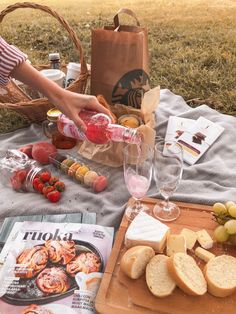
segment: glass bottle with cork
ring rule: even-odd
[[[61,149],[70,149],[74,147],[76,145],[77,141],[76,139],[68,136],[63,135],[58,129],[57,124],[58,120],[62,113],[58,109],[55,108],[51,109],[47,112],[47,120],[43,122],[42,127],[43,127],[43,131],[46,136],[51,139],[52,143],[56,148]]]
[[[60,54],[58,53],[51,53],[49,54],[50,68],[53,69],[60,69]]]

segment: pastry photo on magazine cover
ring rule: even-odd
[[[96,294],[100,284],[107,260],[111,252],[114,232],[113,228],[89,224],[67,223],[33,222],[16,222],[0,255],[0,314],[78,314],[76,313],[85,314],[96,313],[94,305]]]

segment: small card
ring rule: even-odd
[[[166,142],[171,141],[177,141],[177,140],[184,132],[190,130],[192,127],[194,123],[195,125],[196,120],[184,118],[183,117],[171,116],[170,115],[168,122],[165,140]]]
[[[192,126],[189,130],[185,130],[183,134],[179,138],[178,136],[177,142],[182,146],[183,150],[183,158],[185,162],[191,165],[195,164],[198,160],[206,151],[216,140],[220,136],[224,130],[224,128],[215,123],[212,122],[204,117],[200,117]]]

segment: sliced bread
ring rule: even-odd
[[[204,272],[208,287],[208,292],[217,297],[224,297],[229,295],[236,291],[236,258],[232,256],[226,255],[222,255],[211,259],[205,266]]]
[[[124,254],[121,259],[120,266],[123,272],[129,277],[133,279],[137,279],[143,275],[145,271],[146,266],[150,260],[155,254],[154,249],[148,246],[136,246],[127,250]]]
[[[164,297],[170,295],[175,288],[176,286],[175,282],[173,281],[168,272],[167,265],[167,260],[170,258],[166,256],[161,254],[158,254],[151,259],[146,268],[146,282],[148,287],[152,294],[153,294],[158,297]]]
[[[167,262],[169,273],[174,281],[176,282],[177,286],[183,290],[186,294],[193,295],[202,295],[206,293],[207,289],[207,284],[202,272],[193,258],[187,254],[179,252],[171,256]]]

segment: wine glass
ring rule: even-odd
[[[126,209],[125,214],[128,220],[132,220],[140,211],[146,211],[150,209],[139,201],[146,195],[146,194],[150,186],[152,176],[153,162],[153,158],[154,152],[152,147],[146,144],[142,144],[141,147],[137,145],[132,144],[128,144],[124,149],[124,175],[125,183],[129,192],[135,200],[134,204],[129,205]]]
[[[169,201],[169,199],[177,188],[179,184],[180,180],[182,176],[183,166],[183,154],[182,147],[176,142],[174,142],[161,140],[156,143],[154,149],[154,170],[156,185],[164,199],[165,200],[155,205],[153,212],[154,216],[160,220],[165,221],[172,221],[178,218],[180,214],[180,210],[178,206],[174,203]]]

